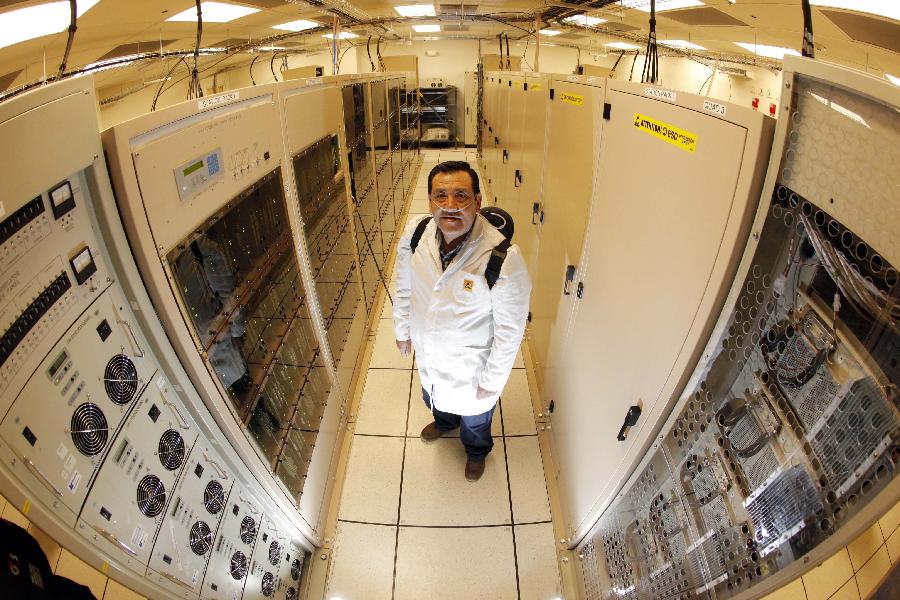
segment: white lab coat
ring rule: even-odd
[[[457,415],[475,415],[484,413],[494,406],[509,376],[525,330],[531,286],[526,266],[517,246],[511,246],[503,264],[500,276],[492,289],[488,288],[484,273],[493,248],[504,239],[502,234],[478,214],[469,238],[458,256],[442,271],[434,219],[427,226],[414,253],[410,252],[410,241],[418,221],[412,222],[403,234],[398,247],[393,312],[396,340],[412,340],[422,385],[429,393],[436,409]],[[479,386],[498,393],[492,397],[479,400],[475,396]]]

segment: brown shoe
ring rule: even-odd
[[[485,460],[477,461],[467,460],[465,471],[465,476],[468,481],[475,482],[479,480],[484,473],[485,465]]]
[[[438,428],[435,422],[432,422],[424,427],[420,434],[422,441],[426,443],[431,443],[444,435],[447,431]]]

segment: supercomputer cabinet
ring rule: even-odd
[[[477,140],[479,123],[478,118],[478,72],[467,71],[464,75],[464,103],[465,107],[464,120],[464,145],[468,147],[475,147]]]
[[[155,308],[180,359],[223,433],[263,485],[264,493],[275,499],[287,514],[302,516],[305,533],[314,540],[320,502],[300,503],[307,485],[319,495],[326,485],[309,477],[327,478],[327,469],[312,469],[312,460],[331,462],[330,442],[317,449],[318,426],[328,407],[341,402],[317,296],[312,288],[294,185],[290,185],[290,157],[285,154],[277,87],[270,85],[237,90],[181,104],[116,126],[102,133],[123,223]]]
[[[826,560],[857,537],[900,500],[898,384],[898,277],[900,210],[897,199],[900,134],[897,123],[900,92],[888,83],[863,73],[809,59],[785,57],[779,117],[761,201],[748,219],[750,235],[737,245],[736,271],[702,343],[685,345],[700,361],[677,361],[670,380],[679,380],[675,403],[653,443],[588,534],[571,539],[582,559],[578,563],[585,598],[707,597],[760,598]],[[667,117],[648,111],[626,115],[625,129],[644,136],[651,117],[692,135],[698,157],[705,139],[716,140],[689,119],[679,123],[672,106]],[[705,103],[694,106],[695,115],[731,121],[743,111]],[[668,310],[677,296],[668,292],[654,308]],[[628,438],[652,424],[642,415]],[[589,302],[593,286],[586,283],[583,303]],[[645,356],[656,354],[648,343]]]
[[[344,165],[346,158],[340,149],[346,147],[342,130],[341,91],[329,77],[286,82],[278,87],[279,105],[283,115],[288,182],[295,190],[304,251],[321,310],[329,352],[334,362],[339,390],[344,398],[348,397],[363,342],[367,315],[362,299],[362,291],[356,254]],[[304,494],[300,499],[300,510],[318,524],[325,515],[323,503],[327,501],[325,483],[339,442],[338,429],[346,413],[344,404],[330,403],[315,416],[301,414],[295,423],[302,430],[318,432]],[[322,372],[323,367],[312,367]]]
[[[483,113],[481,159],[482,175],[487,187],[492,184],[494,175],[497,168],[497,150],[499,142],[499,120],[501,116],[498,106],[498,98],[500,86],[500,74],[496,72],[489,72],[484,74],[483,89]]]
[[[572,278],[580,262],[588,214],[596,177],[596,161],[602,147],[601,133],[607,80],[578,76],[552,76],[546,93],[548,98],[542,193],[537,215],[540,239],[554,241],[542,245],[533,271],[532,318],[528,333],[542,404],[547,405],[551,399],[546,392],[546,382],[553,377],[554,370],[567,355],[560,342],[575,293]]]
[[[260,495],[257,481],[218,429],[172,349],[153,309],[124,233],[103,158],[93,78],[81,77],[54,83],[0,104],[1,173],[7,186],[0,217],[3,287],[0,313],[2,320],[0,451],[0,493],[60,545],[86,563],[144,595],[155,598],[194,597],[213,590],[224,575],[234,580],[232,598],[242,595],[243,581],[223,569],[224,556],[212,563],[209,558],[228,549],[224,542],[210,546],[234,486],[255,490],[245,496],[258,510],[283,523],[284,536],[307,553],[313,546],[268,495]],[[263,597],[251,591],[244,598]]]
[[[602,138],[595,169],[595,183],[580,260],[570,260],[579,267],[570,282],[552,336],[551,353],[565,353],[557,362],[545,392],[554,403],[553,434],[560,468],[559,479],[569,535],[580,539],[612,499],[619,484],[641,456],[685,384],[684,377],[696,363],[732,281],[759,200],[775,121],[754,111],[652,86],[608,80],[600,118]],[[556,87],[560,98],[569,91]]]
[[[513,216],[516,224],[516,243],[519,247],[532,277],[536,274],[540,243],[543,172],[545,160],[546,123],[548,106],[549,76],[538,74],[528,74],[523,82],[524,108],[521,148],[514,162],[513,178],[508,188],[513,197],[512,204],[515,209]]]

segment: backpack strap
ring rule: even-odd
[[[416,249],[421,238],[428,224],[432,218],[431,216],[427,216],[418,223],[413,233],[410,241],[411,253],[415,253]]]
[[[485,276],[489,289],[492,289],[500,275],[503,263],[506,257],[511,244],[510,240],[504,239],[493,249],[485,270]]]

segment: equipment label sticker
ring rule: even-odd
[[[72,476],[68,483],[67,488],[69,492],[74,494],[78,488],[80,482],[82,478],[80,471],[75,471]]]
[[[560,96],[561,100],[572,105],[577,106],[581,106],[584,104],[584,100],[583,96],[563,92]]]
[[[671,102],[677,102],[677,94],[671,90],[667,90],[655,88],[651,88],[647,87],[644,91],[645,96],[662,99]]]
[[[538,91],[542,89],[542,84],[540,83],[533,83],[531,88],[533,92],[534,91]]]
[[[234,91],[214,96],[203,98],[198,101],[198,110],[204,110],[232,102],[239,99],[239,91]]]
[[[727,115],[727,110],[725,105],[708,100],[704,100],[703,105],[703,109],[708,112],[719,115],[723,117]]]
[[[674,126],[638,113],[634,114],[634,127],[669,143],[690,153],[696,152],[697,136],[692,133],[681,129]]]

